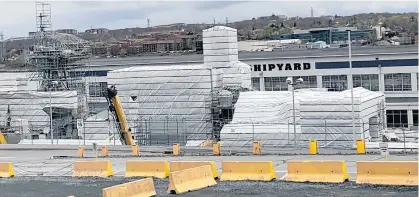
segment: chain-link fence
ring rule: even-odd
[[[150,118],[136,121],[127,121],[128,124],[135,141],[138,145],[153,146],[158,146],[171,145],[175,143],[178,143],[182,145],[192,145],[200,142],[201,141],[214,138],[214,131],[218,130],[212,126],[213,123],[209,120],[187,120],[183,118]],[[83,139],[89,140],[99,139],[115,141],[119,141],[119,136],[118,125],[112,121],[84,121]],[[113,143],[118,145],[118,142]]]
[[[363,139],[368,142],[399,142],[403,148],[409,147],[409,143],[418,141],[418,133],[417,126],[407,125],[403,128],[384,128],[376,122],[346,123],[337,124],[324,119],[322,124],[296,124],[294,128],[293,123],[279,124],[262,124],[258,123],[238,124],[219,124],[211,121],[199,120],[188,120],[180,118],[164,118],[154,119],[150,118],[142,120],[128,122],[132,133],[137,144],[145,146],[165,146],[180,143],[181,145],[196,146],[208,139],[220,140],[225,147],[238,147],[251,146],[253,141],[261,141],[262,145],[268,147],[307,147],[309,140],[317,140],[319,147],[336,148],[353,147],[354,140]],[[49,131],[51,121],[29,121],[25,120],[11,121],[3,121],[1,130],[9,144],[19,143],[23,139],[25,144],[89,144],[93,141],[100,141],[104,143],[117,145],[122,144],[119,140],[119,132],[116,123],[112,120],[84,120],[81,129],[77,124],[77,120],[63,121],[52,121],[53,140]]]
[[[307,147],[310,140],[317,140],[319,147],[332,148],[350,148],[354,146],[355,141],[361,139],[370,142],[399,142],[404,144],[418,141],[418,132],[412,124],[406,128],[383,128],[385,125],[380,125],[376,122],[346,123],[330,123],[326,120],[323,120],[323,124],[295,124],[290,123],[286,124],[258,124],[254,123],[240,124],[231,124],[225,125],[220,135],[224,146],[236,146],[240,147],[247,146],[252,146],[253,141],[260,141],[264,147]]]
[[[119,128],[116,122],[108,119],[98,120],[83,120],[79,126],[77,119],[64,120],[46,120],[40,121],[23,119],[16,121],[0,121],[0,129],[9,144],[15,144],[19,143],[30,144],[90,144],[90,141],[98,141],[116,145],[122,144],[119,140],[120,133]],[[136,143],[140,145],[171,145],[174,143],[179,143],[186,146],[189,143],[195,144],[201,141],[214,138],[214,131],[218,130],[212,126],[213,122],[210,120],[186,120],[182,118],[150,118],[148,119],[128,122],[129,127]],[[50,131],[52,129],[52,136]]]
[[[77,130],[76,121],[71,120],[59,119],[55,119],[51,122],[46,120],[37,120],[19,119],[14,121],[8,120],[4,121],[0,121],[0,131],[4,134],[7,141],[10,144],[24,143],[29,144],[38,144],[43,142],[48,141],[55,144],[59,143],[59,140],[70,139],[75,139],[82,138],[77,136]],[[54,132],[49,132],[52,130]]]

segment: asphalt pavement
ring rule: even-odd
[[[378,161],[382,160],[417,161],[419,156],[415,154],[401,155],[389,155],[387,158],[380,155],[265,155],[255,156],[251,155],[217,156],[184,156],[174,157],[167,154],[141,153],[141,157],[131,157],[129,151],[124,152],[110,153],[111,158],[97,158],[100,160],[107,160],[111,161],[113,170],[116,176],[124,176],[125,172],[125,164],[127,160],[158,160],[177,161],[181,160],[186,161],[215,161],[217,169],[221,173],[221,161],[273,161],[278,180],[282,178],[287,174],[286,161],[293,160],[337,160],[346,161],[347,170],[350,180],[355,180],[356,176],[356,161]],[[76,158],[77,150],[37,150],[33,151],[29,150],[0,150],[0,162],[12,162],[18,178],[20,176],[72,176],[73,164],[75,160],[95,160],[95,154],[91,151],[86,150],[85,155],[87,158],[80,159]]]
[[[210,187],[179,195],[186,197],[228,197],[232,196],[243,197],[259,196],[270,197],[302,197],[306,196],[315,197],[347,197],[351,196],[366,197],[393,197],[414,197],[418,196],[418,187],[404,187],[384,186],[358,185],[352,182],[348,182],[341,184],[324,184],[302,183],[295,183],[282,181],[264,182],[236,181],[238,182],[222,182],[218,181],[216,186]],[[61,177],[16,177],[9,179],[0,179],[0,196],[5,197],[66,197],[72,195],[76,197],[101,197],[103,188],[136,180],[135,178],[112,177],[110,178],[83,178]],[[167,193],[168,183],[168,179],[154,179],[156,191],[158,197],[173,196],[177,195]]]
[[[110,158],[97,158],[101,160],[110,160],[115,176],[110,178],[71,178],[74,160],[94,160],[96,155],[90,150],[86,150],[85,154],[86,158],[75,158],[78,150],[63,149],[59,150],[49,149],[40,150],[20,149],[1,149],[0,154],[0,162],[12,162],[17,176],[13,178],[0,179],[0,197],[66,197],[72,195],[80,197],[100,196],[103,188],[135,180],[124,178],[126,160],[132,160],[203,161],[215,161],[218,172],[221,173],[221,161],[272,161],[278,180],[271,182],[251,182],[247,181],[233,182],[219,182],[216,186],[185,194],[181,196],[245,196],[266,196],[270,197],[277,196],[350,196],[396,196],[400,197],[409,196],[418,196],[418,187],[375,186],[355,184],[356,174],[356,161],[378,161],[383,160],[398,161],[418,161],[418,154],[396,154],[386,157],[379,155],[358,155],[354,154],[340,155],[304,155],[298,154],[253,156],[248,154],[224,156],[182,156],[174,157],[168,154],[151,151],[140,153],[141,157],[131,157],[129,149],[117,150],[110,152]],[[286,162],[292,160],[345,160],[350,181],[342,184],[322,184],[285,182],[286,172]],[[157,196],[174,196],[167,194],[168,179],[154,179]]]

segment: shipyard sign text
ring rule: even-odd
[[[291,70],[310,70],[311,68],[311,67],[310,63],[284,63],[282,64],[256,64],[251,67],[253,72],[264,71],[270,71],[277,70],[281,71],[286,70],[284,71]]]

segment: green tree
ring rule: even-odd
[[[272,26],[270,25],[266,26],[263,30],[263,33],[264,37],[267,37],[272,35],[274,31]]]
[[[290,28],[286,28],[285,26],[285,28],[281,28],[279,31],[280,36],[282,34],[288,34],[292,33],[292,30]]]

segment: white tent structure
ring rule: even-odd
[[[29,91],[8,91],[0,90],[0,115],[1,113],[0,119],[1,125],[6,126],[10,122],[15,131],[23,133],[35,132],[42,133],[49,133],[50,117],[50,107],[52,107],[53,113],[55,113],[64,109],[70,113],[75,115],[77,108],[77,91],[50,92],[52,93],[45,92]]]
[[[287,91],[246,92],[242,92],[235,106],[235,111],[232,122],[224,126],[221,132],[221,142],[223,146],[244,146],[251,145],[254,139],[261,141],[263,145],[270,146],[283,146],[289,144],[293,144],[294,139],[301,145],[307,145],[307,141],[311,139],[322,141],[321,145],[332,146],[334,145],[339,146],[345,145],[352,146],[354,138],[352,128],[351,97],[350,90],[339,92],[329,92],[315,91],[308,89],[300,89],[295,91],[296,133],[294,137],[294,129],[292,111],[292,93]],[[383,92],[373,92],[363,88],[354,88],[354,99],[356,134],[355,139],[371,139],[369,124],[371,118],[375,118],[379,119],[377,126],[383,127],[384,120],[385,98]]]
[[[150,66],[133,67],[107,72],[108,85],[115,85],[118,91],[130,127],[141,144],[162,144],[179,143],[193,146],[214,136],[214,116],[218,116],[219,110],[219,94],[224,88],[241,89],[251,89],[251,71],[249,65],[238,61],[237,38],[237,30],[227,27],[217,26],[203,31],[204,65],[184,65]]]
[[[206,140],[212,133],[212,116],[211,108],[218,92],[222,85],[221,71],[216,69],[207,68],[202,65],[172,65],[168,66],[154,66],[134,67],[112,71],[108,73],[108,83],[116,86],[120,98],[127,118],[128,123],[134,132],[141,133],[146,138],[154,144],[180,141],[186,143],[187,139],[196,140]]]

